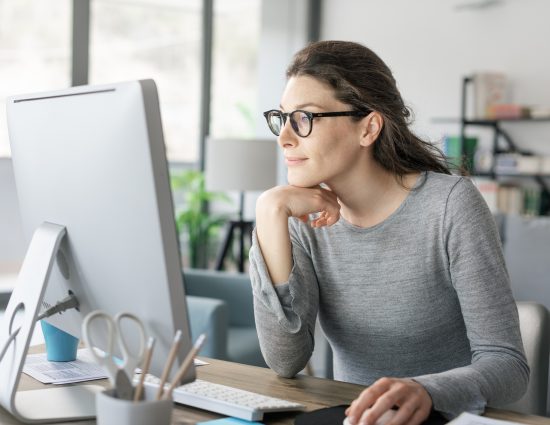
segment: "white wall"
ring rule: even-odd
[[[456,9],[459,5],[480,3],[480,0],[391,0],[387,1],[353,0],[323,0],[322,38],[352,40],[366,45],[375,51],[392,69],[406,103],[413,107],[416,115],[415,129],[420,135],[427,136],[433,141],[440,139],[445,133],[458,133],[458,125],[435,125],[429,121],[435,117],[457,117],[460,111],[461,77],[481,70],[493,70],[505,72],[512,82],[512,101],[524,104],[550,105],[550,26],[548,22],[550,3],[546,0],[502,0],[493,7],[470,9]],[[509,124],[505,126],[522,147],[550,154],[550,123],[525,124]]]

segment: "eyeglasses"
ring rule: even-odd
[[[263,113],[264,116],[270,129],[274,135],[279,136],[288,118],[290,118],[291,127],[297,135],[305,138],[311,134],[314,118],[325,117],[352,116],[361,117],[366,116],[371,112],[370,110],[360,111],[325,112],[315,113],[302,110],[296,110],[292,112],[286,113],[279,110],[270,110]]]

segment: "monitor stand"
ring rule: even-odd
[[[25,391],[17,391],[20,379],[36,320],[44,295],[46,287],[60,244],[66,234],[65,226],[44,222],[34,233],[19,274],[17,282],[8,304],[3,321],[0,325],[0,349],[3,349],[13,331],[20,327],[19,331],[8,346],[0,363],[0,404],[19,421],[27,423],[43,423],[95,418],[95,394],[104,388],[97,385],[82,385]]]

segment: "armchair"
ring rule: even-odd
[[[188,303],[191,332],[194,339],[202,332],[207,332],[209,336],[208,342],[201,352],[205,356],[263,367],[267,367],[261,352],[254,319],[252,289],[248,274],[198,269],[184,269],[183,273]]]
[[[226,359],[227,334],[228,313],[227,304],[222,300],[197,296],[186,295],[191,333],[194,342],[200,334],[204,333],[208,336],[200,352],[200,355],[212,358]]]

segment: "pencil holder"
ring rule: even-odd
[[[76,361],[79,339],[42,320],[41,322],[41,326],[46,346],[46,350],[47,360],[52,361]]]
[[[110,389],[97,394],[96,399],[97,425],[171,425],[173,404],[172,400],[154,400],[154,394],[146,391],[144,400],[136,401],[119,399],[114,396],[114,390]]]

